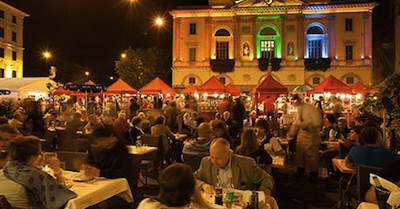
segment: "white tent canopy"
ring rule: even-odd
[[[6,89],[11,90],[12,94],[8,96],[10,97],[14,97],[21,98],[33,97],[37,99],[41,97],[47,97],[49,93],[48,84],[56,85],[54,84],[56,83],[47,77],[32,77],[30,78],[12,78],[0,79],[0,89]]]

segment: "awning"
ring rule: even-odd
[[[132,87],[121,79],[118,79],[117,81],[110,85],[107,89],[106,94],[136,94],[137,90]]]
[[[312,92],[315,93],[321,93],[328,92],[333,94],[340,93],[346,93],[351,94],[352,92],[352,88],[347,85],[343,83],[343,82],[331,75],[327,78],[315,88]]]
[[[230,83],[230,85],[229,83],[226,87],[226,91],[233,96],[240,96],[240,92],[234,85]]]
[[[217,93],[219,94],[226,93],[226,88],[223,83],[222,84],[216,76],[212,76],[212,77],[200,86],[198,89],[200,93],[206,93],[213,94]]]
[[[174,96],[176,91],[164,82],[158,77],[156,78],[144,86],[140,89],[140,93],[146,95],[155,95],[161,93],[164,95],[169,96],[167,95]]]
[[[193,94],[197,92],[198,92],[198,87],[192,85],[187,87],[182,91],[182,94],[187,94],[185,95],[189,94]]]

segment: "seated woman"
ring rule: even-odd
[[[259,146],[257,139],[257,137],[253,129],[249,128],[245,128],[242,133],[241,138],[241,143],[237,148],[235,153],[237,154],[246,156],[251,157],[259,164],[270,165],[272,164],[272,159],[270,155],[266,152],[266,150]]]
[[[173,209],[171,208],[180,209],[191,209],[210,208],[202,199],[199,190],[196,186],[196,181],[193,174],[192,170],[189,166],[184,164],[177,163],[170,166],[163,170],[159,178],[160,190],[157,198],[146,198],[139,204],[138,209]]]
[[[61,172],[55,173],[56,179],[36,167],[39,163],[41,159],[40,141],[34,137],[20,137],[10,142],[8,148],[8,158],[9,160],[0,173],[0,194],[4,195],[14,208],[45,208],[54,209],[63,208],[68,201],[76,197],[75,193],[69,190],[61,183],[57,179],[62,179],[62,175]]]

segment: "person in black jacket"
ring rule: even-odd
[[[132,120],[131,122],[132,126],[129,131],[129,140],[126,144],[135,145],[137,140],[140,136],[144,134],[143,130],[140,128],[140,124],[142,121],[142,120],[139,116],[135,116]]]
[[[126,147],[120,140],[113,136],[113,131],[111,125],[103,125],[96,128],[92,133],[93,137],[93,141],[90,147],[88,157],[88,164],[83,165],[82,169],[87,176],[98,177],[103,177],[111,179],[120,178],[125,178],[128,182],[132,191],[136,190],[137,176],[132,169],[132,162],[129,160],[130,156]]]

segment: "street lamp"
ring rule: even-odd
[[[52,57],[52,53],[49,51],[47,50],[42,52],[42,57],[47,60],[51,59]]]
[[[156,17],[154,20],[154,25],[159,28],[163,27],[165,23],[165,21],[162,17],[158,16],[160,17]]]
[[[87,70],[85,73],[86,76],[89,76],[90,74],[89,70],[88,72]]]
[[[126,53],[121,53],[121,58],[124,59],[128,56],[127,55]]]
[[[130,4],[137,3],[139,1],[137,0],[128,0],[128,1]]]
[[[114,77],[112,76],[110,76],[110,80],[114,80]]]

